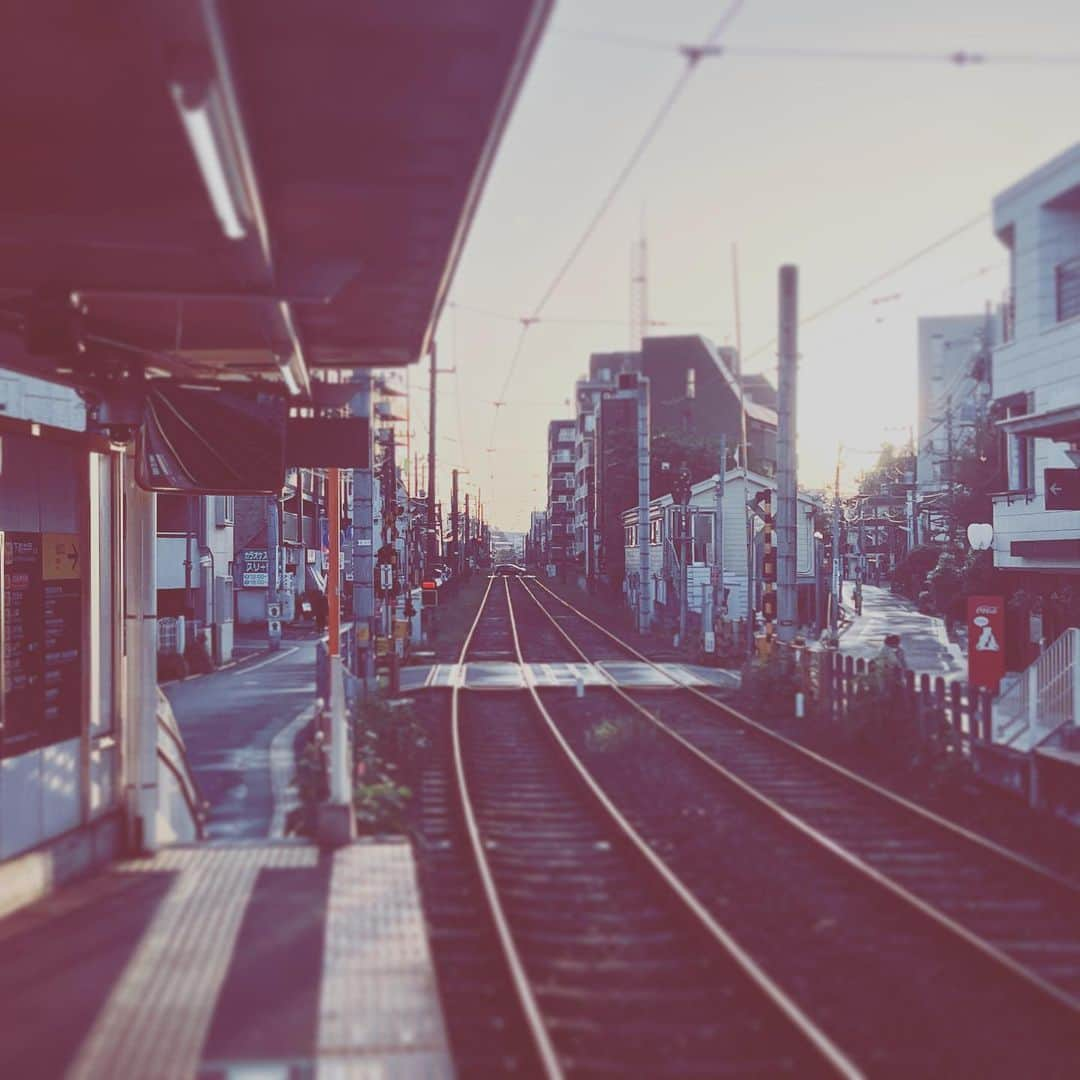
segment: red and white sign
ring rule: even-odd
[[[969,596],[967,604],[969,682],[972,686],[990,689],[996,693],[1005,671],[1005,602],[1002,596]]]

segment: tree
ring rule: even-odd
[[[658,433],[652,437],[650,448],[650,494],[653,499],[672,494],[681,466],[685,465],[689,471],[691,484],[695,484],[718,473],[719,457],[719,440],[703,440],[666,433]],[[729,446],[728,457],[728,468],[730,465],[733,448]]]

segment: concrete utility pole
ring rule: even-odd
[[[470,494],[466,491],[464,503],[464,536],[461,566],[461,572],[466,575],[469,570],[469,558],[471,542]]]
[[[425,570],[438,559],[438,544],[436,510],[436,395],[437,365],[437,343],[432,342],[430,354],[429,421],[429,435],[427,497],[428,508],[427,521],[429,532]]]
[[[639,374],[638,379],[637,440],[638,460],[638,528],[639,576],[638,616],[640,633],[646,633],[650,630],[652,611],[651,578],[649,533],[650,521],[650,420],[649,379]]]
[[[279,534],[280,504],[278,495],[271,495],[267,501],[266,531],[267,537],[267,580],[266,599],[268,642],[268,648],[272,651],[280,649],[281,629],[278,589],[278,573],[280,557],[280,538]],[[297,475],[297,483],[300,483],[299,469]],[[278,617],[273,617],[274,611],[278,611]]]
[[[796,448],[797,382],[797,322],[798,270],[794,265],[783,265],[779,273],[779,358],[778,413],[778,501],[776,519],[777,532],[778,636],[781,642],[791,642],[795,636],[798,613],[796,570],[797,534],[797,471]]]
[[[752,658],[754,654],[755,636],[755,587],[756,583],[755,532],[754,517],[750,508],[750,498],[748,478],[748,471],[744,464],[743,471],[742,498],[746,509],[746,541],[747,555],[746,598],[746,646],[747,656]]]
[[[839,446],[835,474],[832,534],[833,559],[831,589],[830,622],[830,633],[833,640],[837,638],[839,609],[842,593],[842,569],[843,557],[840,538],[841,522],[840,496],[839,492],[842,446]]]
[[[726,613],[724,602],[724,530],[723,503],[725,488],[727,449],[726,433],[720,433],[718,481],[714,493],[714,522],[712,587],[712,612],[713,620],[724,617]],[[713,626],[706,626],[706,631],[713,631]]]
[[[367,682],[373,675],[372,645],[374,609],[373,477],[371,415],[371,376],[366,370],[353,373],[351,382],[355,391],[348,404],[351,416],[368,420],[365,447],[358,448],[357,458],[366,463],[366,468],[353,468],[352,504],[353,614],[356,655],[353,659],[355,673]]]
[[[340,846],[350,841],[356,834],[355,813],[352,804],[351,772],[348,759],[349,744],[344,699],[344,677],[340,653],[341,591],[340,535],[341,531],[340,473],[337,467],[327,469],[329,566],[327,580],[328,620],[328,651],[330,674],[330,709],[331,727],[330,750],[330,803],[319,807],[318,828],[320,842],[325,846]]]
[[[452,564],[454,572],[460,574],[461,563],[460,558],[460,548],[461,540],[459,528],[459,469],[455,468],[452,471],[451,505],[451,542],[453,547]]]

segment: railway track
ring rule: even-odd
[[[774,734],[698,689],[649,692],[633,689],[611,691],[621,706],[663,739],[645,751],[652,761],[665,760],[667,772],[680,766],[706,802],[722,789],[757,812],[758,828],[798,836],[802,845],[877,900],[922,925],[923,930],[983,980],[982,990],[999,987],[1015,1003],[1000,1015],[1012,1019],[1023,1006],[1040,1021],[1054,1018],[1042,1041],[1059,1046],[1073,1068],[1080,1049],[1080,888],[1035,864],[926,811]],[[611,658],[649,660],[536,581],[521,582],[515,587],[524,604],[531,601],[537,647],[549,655],[557,637],[569,659]],[[667,857],[694,846],[692,835],[674,843],[647,815],[634,820]],[[639,795],[647,786],[640,775],[623,789]],[[815,886],[826,896],[825,882]],[[707,813],[723,816],[714,806]]]
[[[457,686],[451,692],[451,732],[457,793],[476,872],[524,1023],[530,1031],[537,1071],[547,1076],[861,1075],[858,1068],[737,943],[626,820],[585,769],[536,691],[473,692]],[[461,654],[462,663],[505,658],[508,628],[515,660],[522,660],[508,581],[492,579]]]

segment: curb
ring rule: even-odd
[[[267,648],[240,658],[232,660],[207,672],[193,673],[178,679],[172,679],[158,682],[158,686],[163,687],[178,684],[205,677],[226,671],[255,659],[269,655],[273,651]]]
[[[293,781],[296,770],[296,762],[293,746],[297,732],[317,717],[321,708],[321,699],[316,699],[283,727],[272,739],[269,748],[269,768],[271,781],[273,812],[268,835],[272,839],[284,838],[284,829],[288,813],[300,803]]]

